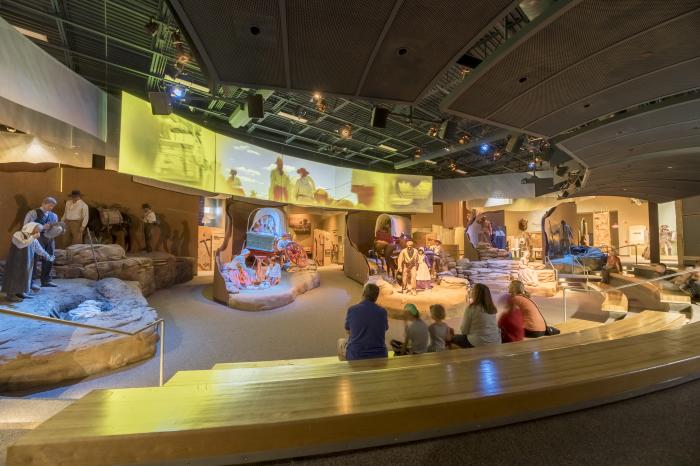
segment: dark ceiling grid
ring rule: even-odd
[[[301,156],[312,158],[327,157],[355,166],[359,164],[372,169],[391,170],[394,162],[413,158],[417,148],[427,152],[445,147],[448,142],[426,135],[433,122],[444,118],[438,107],[443,96],[462,80],[461,66],[455,64],[447,69],[437,81],[434,88],[412,106],[413,121],[408,122],[409,107],[388,105],[395,115],[391,115],[386,128],[373,128],[368,125],[373,103],[355,99],[325,97],[331,103],[328,114],[306,111],[314,116],[307,125],[297,124],[280,117],[269,117],[268,112],[279,110],[282,101],[287,112],[301,106],[314,108],[309,93],[276,91],[266,104],[266,118],[252,122],[239,132],[227,125],[228,116],[240,106],[252,90],[234,86],[223,86],[208,93],[190,88],[190,99],[180,111],[187,117],[237,136],[258,137],[262,141],[285,145],[302,150]],[[116,93],[122,88],[143,97],[147,91],[163,85],[164,74],[171,74],[175,56],[168,28],[177,26],[165,0],[1,0],[0,13],[7,21],[47,35],[50,42],[33,41],[51,55],[108,91]],[[483,58],[494,51],[508,36],[518,30],[527,20],[519,9],[514,9],[500,22],[485,32],[469,53],[478,58]],[[523,171],[524,163],[520,160],[493,162],[479,154],[461,153],[458,163],[472,174],[489,174],[513,170],[508,164],[515,164],[517,171]],[[419,164],[404,171],[431,174],[441,177],[455,175],[444,170],[452,155],[446,151],[440,165]],[[193,59],[186,67],[182,78],[197,85],[207,87],[209,82]],[[460,128],[471,134],[488,134],[493,129],[471,122],[459,121]],[[338,139],[336,131],[343,122],[350,122],[353,128],[353,138],[346,140]],[[162,23],[154,38],[145,32],[144,26],[152,18]],[[379,143],[396,148],[396,153],[378,148]],[[187,111],[190,106],[195,113]]]

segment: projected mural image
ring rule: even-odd
[[[226,136],[218,134],[176,115],[156,116],[151,114],[150,103],[123,92],[120,144],[119,171],[167,182],[241,197],[266,200],[297,205],[344,209],[370,210],[384,212],[432,212],[432,177],[386,173],[345,168],[284,155]]]
[[[149,103],[125,93],[122,96],[122,115],[120,145],[119,171],[210,191],[214,191],[215,149],[214,132],[176,115],[152,115]]]

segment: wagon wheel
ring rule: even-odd
[[[290,242],[285,248],[287,256],[291,262],[300,267],[305,267],[307,264],[307,258],[306,253],[302,246],[298,243],[294,242]]]

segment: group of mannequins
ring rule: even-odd
[[[440,241],[436,240],[434,245],[427,248],[415,248],[413,240],[408,240],[405,244],[405,248],[400,251],[398,258],[398,269],[401,273],[402,293],[409,293],[416,296],[417,290],[427,290],[431,288],[434,278],[442,266],[442,246]]]

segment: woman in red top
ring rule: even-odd
[[[514,312],[517,308],[520,312],[524,336],[530,338],[537,338],[545,335],[546,329],[546,323],[538,307],[527,292],[524,283],[518,280],[514,280],[510,283],[509,292],[510,296],[508,302],[508,312]],[[517,318],[515,318],[515,323],[517,323]]]
[[[522,341],[524,338],[524,329],[522,311],[517,307],[509,306],[509,309],[501,315],[498,321],[498,326],[501,331],[501,339],[503,343]]]

